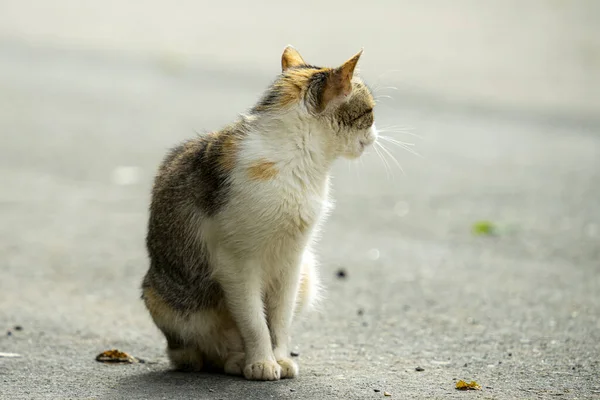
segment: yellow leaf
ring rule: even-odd
[[[456,383],[456,389],[461,390],[480,390],[481,386],[474,381],[472,381],[468,383],[462,380],[461,380]]]

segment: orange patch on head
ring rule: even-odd
[[[275,89],[280,93],[279,100],[280,107],[287,107],[301,100],[309,85],[310,80],[315,73],[326,71],[327,69],[300,68],[288,70],[287,72],[281,80],[275,85]]]
[[[278,174],[278,170],[273,162],[262,159],[251,165],[248,169],[249,176],[251,180],[263,181],[271,179]]]

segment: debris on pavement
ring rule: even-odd
[[[374,392],[378,393],[379,392],[382,390],[378,389],[374,389]]]
[[[15,325],[13,329],[17,331],[22,331],[23,329],[23,327],[19,325]]]
[[[474,381],[470,381],[472,382],[468,383],[462,380],[459,380],[456,384],[456,389],[459,390],[480,390],[481,386],[476,382]]]
[[[392,396],[390,395],[392,394],[386,391],[384,391],[384,396],[388,397]]]
[[[0,352],[0,358],[17,358],[21,357],[21,355],[16,353],[8,353]]]
[[[299,355],[299,353],[295,351],[291,351],[293,352],[290,352],[290,356],[293,357],[298,357]]]
[[[339,279],[343,279],[347,277],[347,273],[345,269],[343,268],[339,268],[336,274],[336,275]]]
[[[422,372],[425,371],[424,368],[423,368],[419,366],[414,369],[418,372]]]
[[[113,350],[108,350],[101,353],[96,356],[96,361],[108,363],[144,363],[145,361],[134,357],[124,352],[120,351],[116,349],[111,349]]]

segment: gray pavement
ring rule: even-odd
[[[385,34],[397,34],[418,24],[406,16],[431,13],[440,33],[458,26],[414,1],[393,8],[409,28],[400,24],[365,33],[364,76],[381,88],[377,118],[379,128],[397,125],[412,127],[408,132],[383,133],[414,144],[422,158],[389,146],[405,173],[388,160],[389,170],[373,152],[357,163],[339,162],[334,171],[335,210],[326,225],[319,247],[326,298],[319,310],[296,324],[293,346],[299,353],[301,377],[264,384],[219,375],[171,373],[162,349],[165,341],[153,326],[139,298],[139,284],[148,264],[143,244],[151,180],[165,149],[195,132],[216,129],[250,106],[278,70],[279,50],[301,34],[280,21],[282,35],[232,57],[222,37],[207,50],[212,55],[157,55],[144,46],[154,41],[168,46],[185,36],[192,54],[191,28],[185,25],[163,41],[139,27],[121,43],[114,38],[126,31],[117,18],[84,19],[80,26],[65,17],[65,25],[56,24],[54,37],[35,14],[29,25],[17,18],[19,6],[12,1],[11,14],[0,13],[0,353],[16,353],[20,358],[0,357],[0,399],[383,399],[385,391],[393,398],[600,399],[600,120],[593,56],[577,61],[575,57],[543,69],[552,48],[556,55],[566,54],[580,43],[590,54],[600,51],[596,46],[600,26],[591,24],[597,3],[536,1],[521,11],[536,16],[529,19],[538,35],[525,35],[524,43],[545,45],[531,48],[531,61],[518,68],[481,57],[496,66],[498,74],[511,82],[493,87],[474,80],[465,72],[453,75],[455,82],[438,88],[428,78],[442,82],[440,67],[407,67],[408,79],[381,77],[391,66],[411,57],[396,55],[385,63],[384,43],[368,48]],[[355,49],[350,45],[358,36],[331,40],[345,44],[330,54],[313,31],[303,45],[316,63],[322,55],[329,63]],[[105,365],[94,360],[97,353],[115,347],[147,361],[145,364]],[[498,1],[494,7],[461,0],[466,15],[477,17],[517,12]],[[504,230],[498,236],[476,237],[470,232],[475,221],[491,220]],[[101,40],[90,33],[92,21],[114,21]],[[457,380],[477,380],[482,391],[460,392],[453,388]],[[453,71],[468,71],[468,59],[448,63]],[[538,30],[555,20],[550,36],[564,42],[552,42]],[[210,17],[202,20],[209,26],[196,29],[224,32]],[[521,42],[513,53],[504,46],[498,46],[508,57],[529,49]],[[507,41],[522,33],[526,24],[520,18]],[[222,68],[237,57],[247,68]],[[165,6],[151,1],[150,18]],[[479,65],[489,74],[484,81],[493,86],[491,66]],[[552,94],[558,76],[565,95]],[[433,47],[412,50],[423,54],[434,54]],[[323,13],[333,13],[337,3],[323,7]],[[255,38],[263,29],[259,23],[250,35]],[[335,274],[342,267],[348,273],[344,280]]]

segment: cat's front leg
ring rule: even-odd
[[[245,262],[237,269],[227,274],[225,278],[221,278],[221,283],[229,310],[238,328],[243,339],[246,357],[243,373],[247,380],[279,380],[281,376],[281,367],[277,362],[272,349],[270,333],[265,316],[262,294],[263,290],[263,284],[260,272],[260,265],[253,262]]]
[[[274,355],[278,363],[281,367],[281,378],[292,378],[298,375],[298,366],[289,356],[289,347],[290,333],[300,280],[300,260],[296,258],[282,264],[282,269],[277,279],[269,288],[266,298],[268,324],[270,328]]]

